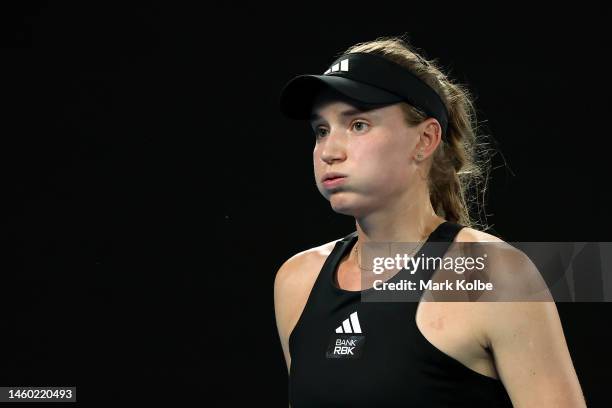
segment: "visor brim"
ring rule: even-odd
[[[339,93],[346,98],[354,105],[365,110],[400,102],[404,99],[388,91],[347,78],[331,75],[302,75],[292,79],[282,90],[280,100],[280,110],[287,118],[304,120],[311,119],[313,103],[318,94],[326,87]]]

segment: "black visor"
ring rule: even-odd
[[[438,120],[445,135],[448,121],[447,111],[440,97],[436,92],[407,69],[383,57],[369,53],[348,53],[337,59],[326,72],[321,75],[301,75],[294,78],[286,84],[281,93],[280,105],[281,112],[290,119],[310,119],[312,112],[313,102],[323,87],[327,87],[340,93],[360,106],[380,106],[405,101],[418,108]]]

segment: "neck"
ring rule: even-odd
[[[356,226],[359,242],[364,243],[370,241],[405,242],[423,242],[438,225],[446,220],[436,214],[431,204],[427,188],[422,188],[418,191],[412,190],[405,193],[400,199],[391,201],[390,205],[376,210],[356,219]]]

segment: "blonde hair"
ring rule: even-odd
[[[343,54],[362,52],[376,54],[401,65],[409,70],[438,93],[445,105],[448,112],[448,127],[433,155],[432,163],[428,177],[428,184],[431,203],[437,215],[451,221],[470,227],[488,229],[487,225],[480,218],[484,205],[480,203],[479,197],[484,198],[490,165],[488,160],[478,161],[477,157],[480,152],[489,153],[484,147],[489,144],[480,141],[476,134],[477,120],[472,97],[466,87],[453,81],[444,74],[435,61],[425,59],[417,49],[408,42],[404,35],[400,37],[382,37],[370,42],[359,43],[348,48]],[[401,103],[408,126],[416,126],[428,117],[423,111],[407,103]],[[471,204],[480,220],[475,220],[470,216]]]

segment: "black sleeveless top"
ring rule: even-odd
[[[339,261],[347,255],[357,240],[357,233],[353,232],[337,242],[320,271],[303,311],[289,338],[291,361],[289,379],[289,401],[292,408],[313,407],[513,407],[501,381],[476,372],[438,349],[426,339],[416,325],[416,312],[419,302],[361,302],[361,291],[350,291],[339,288],[335,276]],[[416,256],[443,256],[463,225],[445,221],[432,232]],[[443,242],[448,244],[434,244],[435,251],[429,242]]]

